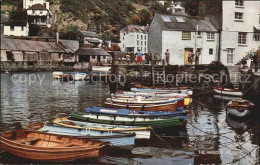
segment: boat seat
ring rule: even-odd
[[[18,140],[13,140],[13,142],[25,144],[31,144],[33,142],[40,140],[40,138],[38,137],[26,137],[28,138],[16,139]]]

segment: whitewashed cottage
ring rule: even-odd
[[[232,1],[211,1],[210,3],[206,1],[201,1],[199,7],[200,15],[207,16],[215,25],[219,26],[220,36],[220,52],[217,59],[225,65],[233,66],[241,61],[245,57],[249,57],[251,53],[255,53],[260,47],[260,1],[253,1],[237,0]]]
[[[155,14],[149,29],[148,38],[148,52],[153,54],[158,53],[161,57],[161,59],[165,59],[165,53],[168,48],[170,52],[170,64],[175,65],[182,65],[195,64],[188,60],[188,56],[194,55],[193,62],[194,62],[196,53],[199,57],[198,62],[200,64],[209,64],[216,59],[217,52],[218,48],[218,32],[214,25],[203,17],[196,17],[188,16],[182,12],[178,12],[173,15]]]
[[[28,36],[29,32],[29,26],[27,20],[8,20],[4,25],[3,31],[3,35],[6,36]]]
[[[149,26],[132,25],[128,25],[128,26],[120,30],[120,42],[119,46],[122,52],[128,52],[132,51],[137,52],[139,48],[142,53],[147,53],[148,51],[148,47],[147,49],[148,43],[148,30]]]

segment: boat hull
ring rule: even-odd
[[[238,110],[234,107],[227,107],[227,114],[231,115],[235,117],[242,118],[247,116],[250,112],[250,110],[246,110],[248,109],[241,111]]]
[[[223,95],[235,96],[239,97],[243,95],[241,91],[231,89],[225,88],[215,87],[214,90],[216,93]]]
[[[71,114],[71,118],[77,120],[91,122],[105,124],[123,125],[132,126],[150,126],[154,129],[164,128],[168,127],[177,126],[183,126],[186,124],[186,120],[182,117],[177,118],[170,118],[172,117],[166,118],[151,119],[149,118],[139,118],[141,120],[137,121],[138,118],[129,119],[130,118],[124,117],[126,118],[118,117],[114,120],[112,119],[116,117],[97,114],[99,115],[94,115],[87,113],[75,111]]]
[[[39,141],[39,143],[41,142],[45,143],[37,147],[38,143],[37,141],[36,146],[33,146],[16,142],[14,140],[10,140],[5,138],[1,135],[0,140],[1,140],[0,147],[3,150],[16,156],[32,160],[46,162],[54,162],[69,161],[73,160],[78,159],[97,158],[103,156],[107,151],[107,144],[104,142],[100,142],[104,144],[91,148],[84,146],[84,145],[76,147],[52,147],[50,146],[54,144],[54,142],[50,143],[52,142],[47,143],[43,139],[55,140],[58,141],[60,137],[60,141],[65,139],[68,140],[72,138],[59,136],[58,139],[56,135],[42,134],[39,133],[39,138],[44,141]],[[19,132],[17,132],[17,135],[19,135]],[[75,143],[78,140],[74,140]],[[15,132],[13,131],[9,132],[12,134],[11,132]],[[45,147],[42,146],[45,145]]]
[[[128,104],[118,103],[114,103],[110,101],[106,101],[108,102],[105,102],[105,107],[109,108],[122,109],[126,108],[126,109],[138,111],[176,111],[177,107],[176,102],[167,103],[163,104]]]
[[[58,118],[54,120],[53,123],[64,127],[82,129],[94,130],[103,131],[117,132],[124,133],[135,133],[135,139],[150,139],[151,129],[150,127],[133,127],[121,126],[111,125],[103,124],[105,125],[95,123],[83,122],[69,120],[66,118]]]

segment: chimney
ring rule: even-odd
[[[59,43],[59,32],[57,32],[56,35],[56,43]]]

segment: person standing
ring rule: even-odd
[[[137,58],[137,62],[138,64],[142,64],[143,60],[142,55],[143,55],[140,51],[140,49],[138,49],[138,52],[136,54]]]
[[[199,63],[199,59],[200,53],[201,52],[197,51],[195,57],[195,65],[198,65]]]
[[[135,59],[135,55],[133,51],[131,51],[130,54],[130,62],[131,64],[134,63]]]
[[[170,55],[169,49],[167,49],[165,53],[166,61],[167,65],[169,65]]]

